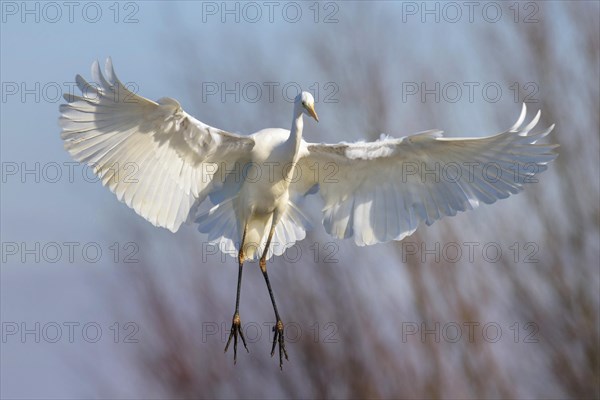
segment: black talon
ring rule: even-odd
[[[249,353],[243,333],[241,326],[241,320],[239,314],[236,313],[233,318],[232,326],[228,340],[225,347],[224,352],[227,352],[229,346],[233,336],[234,342],[234,348],[233,346],[234,354],[234,365],[236,364],[237,358],[237,354],[238,332],[244,346],[248,353]]]
[[[279,348],[280,368],[282,371],[283,365],[283,357],[285,354],[285,360],[289,360],[287,352],[285,348],[284,337],[284,327],[282,321],[279,320],[275,326],[273,326],[273,330],[274,334],[273,343],[271,353],[271,358],[274,354],[276,345],[279,344]]]

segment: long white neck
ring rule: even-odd
[[[287,141],[287,143],[293,151],[294,156],[294,160],[299,150],[300,144],[302,139],[303,123],[303,111],[296,106],[294,109],[294,115],[291,128],[290,135]]]

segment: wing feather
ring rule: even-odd
[[[220,176],[206,165],[229,167],[238,161],[246,158],[254,145],[254,139],[223,131],[207,125],[187,114],[175,99],[164,98],[154,102],[131,92],[116,76],[112,63],[109,57],[103,75],[98,62],[94,62],[91,69],[93,83],[88,83],[81,75],[76,75],[76,82],[83,96],[68,94],[64,96],[68,104],[61,104],[59,108],[61,115],[59,122],[65,147],[75,160],[90,165],[106,186],[122,201],[151,223],[175,231],[186,221],[193,206],[206,198]]]
[[[292,185],[292,191],[306,195],[315,186],[324,200],[323,223],[327,232],[338,238],[354,237],[354,241],[360,246],[401,239],[413,233],[421,222],[430,225],[445,216],[453,216],[460,212],[475,208],[481,203],[490,204],[520,192],[524,184],[536,181],[532,178],[547,169],[547,164],[556,158],[555,145],[536,143],[552,131],[554,125],[538,133],[531,133],[540,119],[540,111],[525,127],[526,109],[525,104],[517,121],[509,130],[493,136],[480,138],[444,138],[441,131],[433,130],[402,138],[383,137],[375,142],[320,144],[302,142],[298,166],[301,179]],[[333,163],[335,175],[329,174]]]

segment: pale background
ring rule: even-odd
[[[1,227],[2,255],[0,307],[2,324],[0,394],[4,398],[197,398],[266,397],[396,398],[599,397],[598,313],[599,309],[599,7],[597,2],[477,3],[471,16],[465,3],[379,2],[297,3],[302,15],[294,24],[295,9],[276,1],[272,23],[266,3],[255,3],[261,17],[242,3],[230,2],[225,6],[239,14],[225,14],[222,2],[77,2],[71,18],[65,4],[1,2]],[[250,133],[265,127],[290,127],[292,107],[280,90],[285,86],[320,89],[317,105],[321,123],[304,123],[307,141],[375,140],[382,131],[396,137],[431,128],[444,129],[447,136],[484,136],[504,130],[515,122],[526,95],[531,114],[542,108],[541,128],[556,122],[556,129],[546,140],[560,144],[558,160],[520,195],[422,228],[402,242],[362,248],[329,238],[320,225],[296,248],[299,253],[270,262],[271,279],[282,316],[288,324],[288,361],[280,373],[277,360],[269,358],[272,312],[266,288],[256,264],[248,264],[243,283],[241,313],[250,342],[250,355],[241,349],[236,367],[223,347],[234,306],[237,265],[233,259],[207,254],[205,239],[191,224],[174,234],[145,222],[75,164],[69,178],[69,158],[59,137],[57,88],[67,91],[77,72],[88,78],[91,61],[111,56],[122,81],[134,84],[142,95],[154,99],[166,96],[177,98],[188,112],[207,123],[234,132]],[[240,97],[207,95],[204,89],[215,84],[233,88],[255,83],[266,89],[256,102],[254,92],[237,92]],[[422,83],[439,95],[409,95],[406,90]],[[306,210],[319,221],[319,202],[309,198]],[[273,99],[267,98],[266,82],[278,83]],[[481,92],[485,85],[501,88],[501,95]],[[67,252],[71,242],[76,243],[72,260]],[[103,330],[94,344],[95,326]],[[496,260],[492,251],[498,247],[503,252]],[[471,341],[468,325],[476,327]],[[492,326],[483,337],[482,326]],[[75,328],[69,341],[69,324]]]

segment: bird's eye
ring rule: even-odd
[[[305,106],[306,106],[306,102],[304,101],[302,101],[302,105]]]

